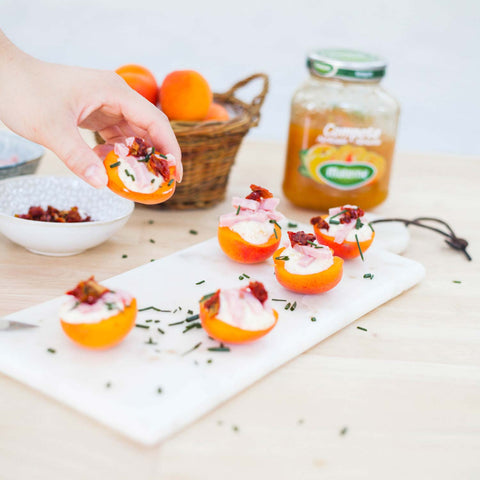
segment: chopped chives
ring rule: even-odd
[[[151,238],[149,240],[150,243],[154,244],[155,242],[155,240]]]
[[[330,223],[332,223],[331,220],[338,216],[339,216],[347,212],[347,210],[343,210],[338,213],[330,217],[329,222]],[[340,223],[339,221],[338,223]]]
[[[372,232],[375,232],[374,228],[372,227],[371,223],[368,223],[368,225]]]
[[[140,312],[146,311],[149,310],[153,310],[159,312],[167,313],[171,313],[171,310],[167,310],[158,308],[154,306],[150,306],[137,310]]]
[[[453,280],[452,282],[457,284],[461,284],[463,282],[458,280]]]
[[[150,339],[146,342],[143,343],[151,345],[156,345],[157,343],[156,341],[155,343],[151,337],[148,338]]]
[[[156,181],[155,180],[153,177],[151,180],[151,184],[152,184]]]
[[[307,240],[307,243],[311,245],[312,246],[317,249],[322,248],[321,246],[316,244],[316,243],[309,240]]]
[[[187,310],[187,314],[191,315],[192,313],[193,315],[193,311],[189,309]],[[202,299],[202,300],[205,299],[209,298],[208,296],[204,296]],[[210,294],[210,296],[212,295],[214,294]]]
[[[275,301],[286,302],[286,299],[283,299],[273,298],[270,300]]]
[[[241,274],[238,278],[239,280],[243,280],[244,278]]]
[[[342,436],[346,434],[348,430],[348,427],[344,426],[346,427],[343,427],[340,431],[340,435],[342,435]]]
[[[114,168],[119,166],[121,163],[122,162],[118,161],[110,165],[110,168]]]
[[[310,321],[311,319],[311,322],[316,322],[317,321],[316,317],[311,317]]]
[[[289,257],[284,255],[285,256],[281,256],[275,257],[275,261],[276,260],[288,261],[289,259]]]
[[[46,350],[50,353],[55,354],[56,352],[56,350],[52,348],[49,348]]]
[[[151,323],[152,321],[152,319],[149,319],[145,320],[145,323]]]
[[[295,310],[297,306],[297,302],[295,300],[294,302],[290,308],[290,311],[294,311]]]
[[[249,280],[250,276],[244,273],[243,274],[242,273],[243,277],[248,278]]]
[[[148,219],[148,224],[151,225],[154,223],[154,220],[150,219],[149,221]]]
[[[239,215],[241,207],[239,206],[241,205],[239,205],[236,212],[236,215]]]
[[[158,153],[159,156],[164,159],[167,159],[167,156],[163,154]]]
[[[123,254],[122,257],[123,259],[128,258],[128,255],[127,254]]]
[[[135,327],[139,328],[148,329],[151,327],[149,325],[135,324]]]
[[[166,334],[165,333],[161,328],[157,327],[157,331],[162,334]]]
[[[160,323],[160,320],[156,319],[158,320],[154,320],[154,323]]]
[[[174,181],[173,177],[171,180],[170,179],[168,183],[167,186],[171,186]]]
[[[354,228],[358,230],[362,228],[364,224],[361,222],[360,218],[357,218],[355,226],[356,227]]]
[[[107,382],[105,385],[106,388],[111,388],[111,382]]]
[[[230,352],[230,348],[228,347],[222,346],[224,347],[211,347],[207,349],[208,351],[215,352]]]
[[[157,388],[157,393],[160,394],[163,392],[162,388],[160,387]]]
[[[298,225],[297,224],[292,222],[288,222],[288,228],[296,228]]]
[[[199,285],[205,283],[205,280],[201,280],[201,281],[195,283],[195,285]]]
[[[363,275],[363,278],[368,279],[372,279],[374,278],[374,274],[368,273],[367,273]]]
[[[357,329],[364,331],[369,331],[365,328],[360,326],[357,326]]]
[[[276,229],[274,229],[274,234],[276,239],[278,239],[278,235]]]
[[[193,235],[197,235],[198,233],[198,231],[193,229],[191,229],[190,228],[189,233]]]
[[[276,220],[272,219],[270,219],[269,222],[275,225],[280,229],[281,229],[281,227],[277,222]]]
[[[284,309],[287,310],[289,310],[291,306],[291,303],[289,302],[285,305]]]
[[[191,322],[199,319],[199,314],[194,315],[190,316],[185,319],[186,322]]]
[[[181,321],[168,324],[168,326],[173,326],[177,325],[182,324],[186,321],[183,320]]]
[[[364,258],[363,253],[361,249],[360,242],[359,242],[357,234],[355,234],[355,237],[357,245],[362,261],[364,261]]]
[[[200,347],[200,346],[202,343],[203,342],[198,342],[200,343],[197,343],[194,347],[187,351],[182,354],[182,356],[184,356]]]
[[[182,333],[185,333],[195,328],[202,328],[202,326],[200,322],[196,322],[188,325],[186,327],[183,331]]]
[[[214,361],[212,359],[208,359],[206,363],[209,364],[210,364]]]

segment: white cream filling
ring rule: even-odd
[[[146,166],[140,162],[138,162],[137,168],[142,170],[142,172],[148,181],[145,185],[141,186],[136,177],[136,171],[134,171],[125,158],[119,157],[117,161],[121,164],[113,168],[118,168],[118,175],[126,188],[134,192],[146,194],[154,193],[160,187],[164,181],[164,179],[161,175],[157,176],[152,173]]]
[[[360,229],[353,228],[348,234],[345,240],[351,242],[356,242],[355,234],[357,235],[359,242],[365,241],[371,238],[373,233],[371,228],[369,227],[368,222],[365,217],[361,217],[360,220],[363,224]],[[326,222],[329,223],[330,228],[328,230],[324,229],[319,230],[323,233],[328,236],[335,237],[337,231],[343,228],[345,224],[330,224],[329,221],[331,217],[330,216],[325,218]],[[357,220],[352,220],[353,224],[355,225]],[[334,220],[339,219],[340,216],[334,218]]]
[[[333,256],[328,248],[330,255],[328,258],[316,258],[308,266],[301,266],[300,261],[305,257],[302,253],[289,246],[282,251],[281,256],[287,256],[289,260],[284,261],[284,267],[290,274],[305,275],[315,274],[325,270],[333,265]]]
[[[269,301],[267,300],[263,305],[257,300],[258,305],[253,307],[251,303],[240,299],[233,305],[229,302],[224,294],[220,290],[220,307],[217,316],[218,319],[232,326],[251,331],[264,330],[272,326],[275,322],[275,317]]]
[[[256,245],[260,245],[266,243],[274,232],[274,224],[269,222],[262,223],[255,221],[247,220],[245,221],[241,221],[236,223],[230,227],[231,230],[237,233],[247,242]]]
[[[59,314],[60,319],[69,324],[94,324],[113,316],[124,310],[126,306],[124,302],[125,296],[120,295],[115,293],[109,292],[92,305],[84,304],[79,304],[76,298],[70,295],[64,304],[60,307]]]

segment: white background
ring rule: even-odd
[[[402,150],[480,154],[480,52],[480,1],[476,0],[362,0],[281,0],[270,2],[258,0],[178,0],[169,2],[158,0],[0,0],[0,25],[11,39],[26,51],[45,60],[113,70],[124,63],[140,63],[151,69],[160,81],[167,72],[177,69],[196,69],[206,77],[215,91],[224,91],[236,81],[254,72],[267,72],[271,78],[271,90],[264,107],[261,125],[250,134],[256,138],[285,140],[291,95],[307,74],[305,67],[305,53],[312,47],[340,46],[361,49],[386,56],[390,63],[384,85],[403,105],[398,147]]]

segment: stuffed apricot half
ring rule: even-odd
[[[125,292],[118,290],[112,291],[96,282],[93,276],[87,280],[82,281],[72,290],[67,293],[68,299],[62,306],[59,313],[62,329],[70,339],[80,346],[92,349],[107,349],[121,342],[134,326],[137,313],[137,307],[135,298]]]
[[[343,274],[343,259],[333,255],[331,249],[325,246],[319,245],[315,242],[315,235],[300,231],[298,232],[288,232],[290,245],[277,250],[274,255],[275,275],[277,280],[283,287],[296,293],[311,294],[323,293],[332,289],[341,281]]]
[[[113,150],[106,155],[104,163],[108,178],[108,186],[114,193],[139,203],[148,204],[158,204],[167,200],[174,194],[176,185],[175,177],[176,169],[176,161],[172,154],[164,155],[155,151],[154,147],[148,147],[142,138],[134,137],[126,138],[125,143],[116,143]]]
[[[251,193],[244,198],[234,197],[232,203],[235,210],[231,213],[223,215],[219,219],[218,236],[219,245],[226,255],[233,260],[240,263],[260,263],[271,257],[274,251],[278,248],[281,238],[281,230],[278,222],[284,218],[282,214],[276,211],[279,201],[267,189],[251,184]]]
[[[316,238],[319,243],[329,247],[333,250],[334,254],[344,259],[352,259],[360,256],[363,261],[363,254],[371,245],[375,237],[375,233],[372,227],[364,217],[364,212],[361,208],[351,205],[346,205],[341,207],[331,208],[328,215],[313,217],[310,222],[313,225]]]
[[[278,313],[272,308],[268,299],[268,294],[262,283],[251,281],[248,285],[240,288],[222,289],[204,297],[200,301],[200,317],[203,328],[209,336],[221,342],[238,344],[252,342],[264,336],[274,328],[278,319]]]

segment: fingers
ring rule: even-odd
[[[63,141],[57,145],[49,145],[54,152],[73,172],[95,188],[104,188],[107,184],[108,179],[103,165],[99,157],[85,142],[76,128],[73,128],[69,134],[62,132]]]
[[[134,92],[129,95],[125,95],[122,100],[120,107],[123,115],[133,129],[138,128],[147,131],[154,147],[158,150],[165,153],[170,153],[176,158],[176,180],[180,182],[183,175],[183,169],[181,161],[181,151],[173,131],[167,118],[158,108],[142,97]]]

